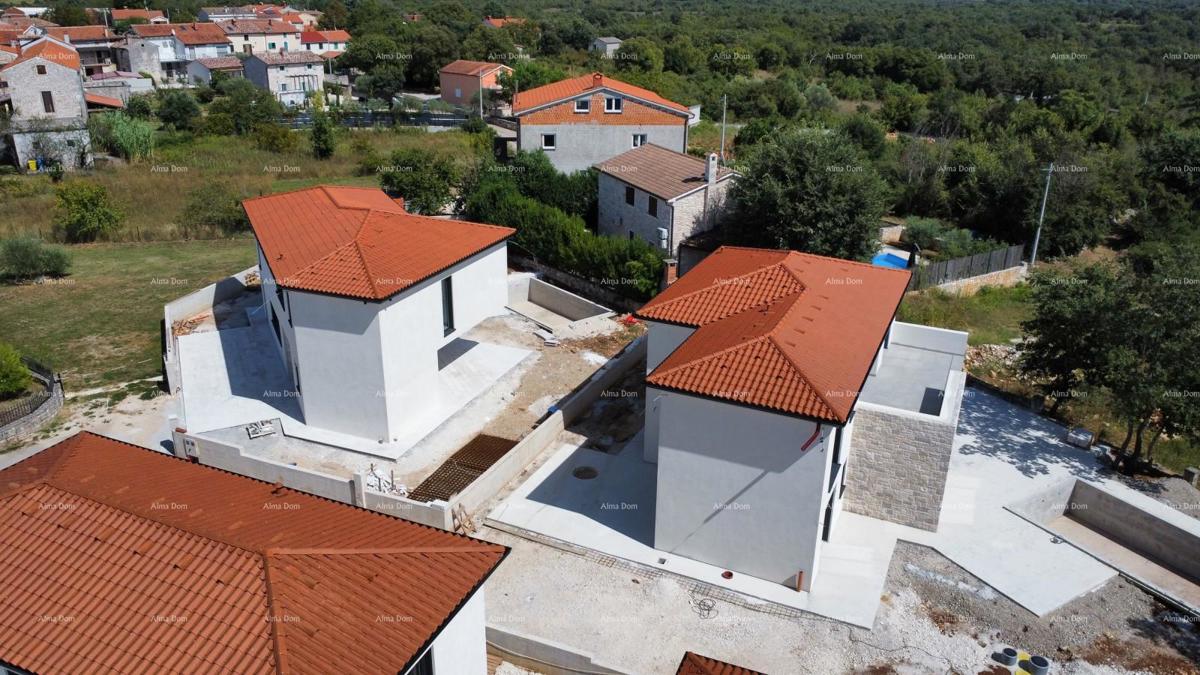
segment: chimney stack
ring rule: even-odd
[[[599,72],[595,72],[593,75],[593,86],[598,87],[602,86],[603,80],[603,74]]]
[[[705,171],[705,180],[710,185],[716,182],[718,173],[718,155],[715,153],[710,153],[707,157]]]

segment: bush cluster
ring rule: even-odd
[[[28,369],[22,361],[18,352],[12,347],[4,343],[0,343],[0,399],[13,397],[24,392],[33,381]]]
[[[0,241],[0,276],[15,279],[26,279],[47,276],[61,277],[67,275],[71,263],[69,255],[64,248],[47,244],[36,238],[15,238]]]

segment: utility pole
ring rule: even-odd
[[[1043,224],[1051,178],[1054,168],[1054,163],[1051,162],[1047,170],[1044,192],[1039,215],[1039,219],[1032,250],[1030,264],[1030,269],[1036,264],[1037,254]]]
[[[727,93],[722,98],[723,105],[721,126],[720,143],[720,156],[721,164],[725,166],[725,148],[726,126],[727,98]]]

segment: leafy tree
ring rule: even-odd
[[[885,185],[850,141],[840,134],[797,129],[784,131],[755,146],[739,180],[730,192],[734,206],[726,230],[734,241],[750,245],[793,249],[847,259],[865,259],[875,252],[879,218],[883,215]]]
[[[774,135],[781,126],[781,121],[777,118],[756,118],[739,129],[733,141],[734,147],[740,150],[746,149]]]
[[[513,67],[513,73],[501,73],[497,79],[501,87],[501,98],[511,102],[514,92],[527,90],[564,79],[567,75],[563,70],[539,61],[527,60],[520,60]]]
[[[886,145],[886,131],[874,118],[864,113],[858,113],[846,119],[842,124],[842,132],[862,149],[870,158],[878,158],[883,152]]]
[[[452,197],[452,189],[459,179],[459,172],[453,162],[433,152],[417,148],[408,148],[395,151],[391,156],[387,165],[380,168],[380,182],[383,189],[403,198],[408,211],[420,214],[439,214]]]
[[[223,116],[234,134],[239,135],[249,134],[258,126],[264,123],[271,122],[283,114],[282,106],[269,91],[257,87],[247,80],[239,78],[222,81],[218,88],[220,95],[209,105],[209,116]]]
[[[647,72],[658,72],[663,69],[664,61],[663,51],[654,41],[644,37],[636,37],[623,41],[615,54],[614,58],[619,68],[627,70],[635,69]]]
[[[19,353],[11,346],[5,343],[0,343],[0,399],[13,397],[26,391],[32,383],[32,376],[22,360]]]
[[[90,23],[83,3],[66,0],[62,0],[52,4],[48,16],[42,17],[60,26],[84,26]]]
[[[754,58],[750,52],[736,45],[716,44],[709,50],[707,62],[710,70],[728,77],[733,77],[750,74],[754,69],[755,65]]]
[[[349,19],[349,14],[344,3],[340,0],[330,0],[325,7],[319,23],[319,27],[324,30],[335,29],[343,29],[348,25]]]
[[[422,22],[417,24],[411,36],[406,44],[409,51],[410,57],[405,68],[402,83],[420,87],[431,88],[438,84],[440,68],[456,58],[459,48],[459,42],[452,32],[440,26]]]
[[[252,133],[255,146],[259,149],[277,153],[286,153],[295,150],[298,144],[297,136],[289,128],[274,122],[262,122],[255,126]]]
[[[510,167],[516,187],[522,194],[559,209],[570,215],[581,217],[586,221],[594,220],[598,199],[597,171],[593,169],[566,174],[561,173],[554,167],[545,153],[539,150],[534,152],[520,152],[514,159]]]
[[[201,113],[199,105],[189,92],[178,89],[171,89],[161,94],[157,113],[160,120],[165,124],[181,130],[193,129]]]
[[[705,65],[705,53],[695,46],[691,38],[685,34],[667,42],[663,49],[663,68],[681,75],[690,75],[703,69]]]
[[[786,57],[786,52],[781,46],[773,42],[768,42],[759,46],[754,55],[757,65],[761,68],[771,71],[782,65]]]
[[[112,234],[120,225],[123,216],[112,203],[105,187],[99,184],[84,180],[74,180],[60,184],[55,188],[56,206],[54,217],[54,227],[69,242],[75,243],[93,241],[100,237]]]
[[[129,97],[125,105],[124,112],[130,116],[139,119],[149,119],[153,114],[153,95],[149,94],[138,94]]]
[[[517,49],[508,30],[490,28],[480,25],[462,42],[462,52],[464,57],[469,59],[502,63],[508,63],[517,61]]]
[[[905,85],[890,83],[885,87],[882,97],[882,103],[879,113],[882,120],[892,129],[903,131],[914,131],[923,123],[926,114],[925,105],[927,99],[925,95],[917,93],[916,89],[910,85]]]
[[[336,143],[335,128],[334,122],[324,110],[317,109],[313,114],[313,120],[310,137],[313,155],[317,159],[326,159],[332,156],[335,150]]]

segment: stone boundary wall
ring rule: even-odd
[[[962,371],[952,371],[948,377],[946,399],[955,403],[937,417],[863,402],[857,404],[853,425],[853,441],[848,460],[844,508],[851,512],[929,531],[937,531],[965,380]]]
[[[1011,287],[1025,280],[1028,274],[1028,266],[1025,262],[1019,266],[945,283],[933,287],[955,295],[966,296],[972,296],[985,286]]]
[[[32,376],[46,387],[51,395],[44,401],[31,413],[0,428],[0,446],[21,439],[34,433],[56,416],[63,406],[65,397],[60,378],[56,375],[47,377],[35,371],[31,371]]]

